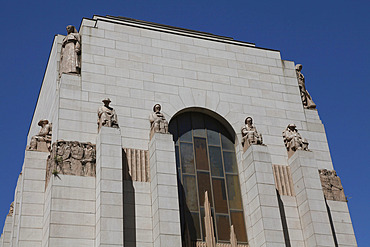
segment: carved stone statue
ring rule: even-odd
[[[96,168],[96,147],[89,142],[85,143],[74,141],[69,141],[59,140],[52,144],[53,148],[47,161],[47,182],[52,175],[62,174],[66,175],[87,176],[95,176]]]
[[[283,133],[284,143],[287,149],[289,158],[293,155],[296,150],[303,150],[308,151],[308,141],[299,134],[295,124],[289,124]]]
[[[316,104],[313,101],[310,95],[306,89],[305,86],[305,80],[304,76],[301,72],[302,68],[302,65],[301,64],[297,64],[295,68],[298,81],[299,88],[300,90],[301,98],[304,108],[310,109],[314,109],[316,108]]]
[[[8,215],[11,216],[13,216],[14,210],[14,203],[13,201],[10,205],[9,211]]]
[[[102,126],[108,127],[119,128],[117,117],[117,115],[115,111],[112,107],[109,106],[110,102],[111,102],[109,98],[106,98],[101,101],[105,104],[99,108],[98,111],[98,122],[97,120],[98,126],[98,132]]]
[[[324,196],[327,200],[342,201],[346,202],[347,200],[343,190],[343,186],[342,186],[340,178],[339,178],[334,170],[332,171],[324,169],[320,169],[322,170],[319,170],[320,178],[324,195]]]
[[[253,124],[253,120],[251,117],[247,117],[245,120],[245,126],[243,126],[241,130],[242,136],[242,144],[244,148],[243,147],[244,152],[250,145],[254,145],[255,144],[259,145],[263,144],[262,136],[261,134],[257,132],[257,130]]]
[[[62,73],[75,74],[80,74],[81,62],[81,37],[74,26],[70,25],[66,26],[67,32],[67,36],[63,39],[62,44],[59,75],[60,77]]]
[[[51,147],[52,125],[48,120],[45,119],[38,121],[38,125],[42,128],[41,129],[38,134],[38,135],[33,136],[31,139],[30,144],[27,148],[27,150],[49,152]]]
[[[153,108],[153,112],[149,117],[150,122],[151,124],[150,139],[153,137],[154,133],[162,133],[167,134],[168,132],[168,123],[164,116],[160,111],[161,109],[161,105],[159,104],[155,104]]]

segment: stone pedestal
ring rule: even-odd
[[[120,129],[106,127],[102,127],[97,137],[96,146],[97,155],[96,156],[96,236],[95,245],[96,247],[109,246],[124,246],[124,236],[123,227],[124,223],[123,218],[123,189],[122,166],[122,155],[121,134]]]
[[[241,187],[245,188],[242,193],[244,211],[246,215],[246,221],[248,237],[250,247],[265,246],[286,246],[285,243],[279,209],[271,160],[267,146],[259,145],[251,145],[243,155],[243,161],[242,168],[239,175],[241,184]]]
[[[179,210],[178,190],[175,155],[175,150],[172,135],[168,134],[155,133],[152,138],[149,145],[150,161],[151,187],[153,224],[153,233],[154,247],[168,247],[181,246],[181,236]]]
[[[335,237],[333,235],[326,206],[316,161],[312,152],[297,150],[288,161],[292,174],[293,182],[295,191],[299,215],[303,232],[304,241],[306,246],[335,246]]]

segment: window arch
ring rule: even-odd
[[[185,112],[174,117],[169,124],[169,130],[173,137],[175,145],[179,192],[179,196],[181,215],[181,226],[183,241],[190,238],[192,242],[199,241],[205,241],[204,210],[205,191],[209,191],[208,192],[214,223],[215,237],[217,242],[229,242],[230,238],[230,226],[234,225],[235,232],[239,243],[247,243],[247,241],[240,188],[234,143],[234,138],[220,122],[211,116],[198,112]]]

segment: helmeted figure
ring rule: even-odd
[[[289,157],[297,150],[303,150],[308,151],[308,141],[299,134],[295,124],[289,124],[283,133],[284,143],[287,149],[288,153],[288,157]]]
[[[168,133],[168,123],[164,116],[160,111],[161,109],[161,105],[159,104],[155,104],[153,108],[153,113],[149,116],[150,124],[151,122],[150,140],[154,134],[155,133]]]
[[[98,122],[97,120],[98,127],[98,131],[100,130],[102,126],[108,127],[119,128],[117,117],[117,115],[115,111],[112,107],[109,106],[110,102],[111,102],[109,98],[106,98],[101,101],[105,104],[99,108],[98,111]]]
[[[46,151],[50,151],[51,149],[51,143],[52,129],[52,125],[48,120],[44,119],[43,119],[38,122],[38,124],[41,128],[41,129],[38,134],[32,137],[29,145],[28,150]],[[44,145],[40,144],[42,143],[46,143]]]
[[[74,26],[70,25],[66,26],[67,32],[67,36],[63,39],[62,44],[59,75],[60,77],[62,73],[79,74],[80,74],[81,64],[81,37]]]
[[[299,88],[300,90],[301,98],[304,108],[310,109],[314,109],[316,108],[316,104],[313,101],[310,95],[306,89],[305,86],[305,80],[304,76],[301,72],[302,68],[302,65],[301,64],[297,64],[295,68],[296,70],[296,74],[298,81]]]
[[[251,145],[257,144],[258,145],[264,144],[263,143],[262,135],[257,131],[257,130],[253,124],[253,120],[251,117],[247,117],[245,120],[245,126],[243,126],[241,130],[242,136],[242,144],[245,150]]]
[[[95,164],[96,158],[96,153],[93,145],[89,142],[85,144],[84,153],[84,157],[81,162],[82,162],[83,168],[83,172],[84,176],[95,176],[96,172],[96,162]]]

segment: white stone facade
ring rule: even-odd
[[[45,187],[46,160],[49,153],[26,151],[23,169],[16,189],[13,215],[7,217],[0,242],[0,246],[102,246],[135,246],[140,247],[181,246],[181,236],[177,188],[175,153],[171,135],[156,134],[149,140],[150,125],[148,117],[156,103],[161,103],[163,113],[169,122],[180,111],[195,108],[210,112],[216,117],[229,124],[236,135],[235,144],[245,219],[250,247],[265,246],[357,246],[346,202],[324,200],[322,192],[318,169],[334,170],[324,128],[317,111],[303,108],[296,76],[294,62],[281,60],[280,52],[257,47],[253,44],[209,34],[123,18],[94,16],[93,19],[83,19],[80,27],[82,54],[80,75],[63,74],[59,79],[58,72],[62,35],[55,37],[27,141],[38,132],[37,122],[41,119],[47,119],[53,124],[52,141],[63,140],[96,143],[96,177],[62,175],[58,178],[52,177]],[[149,150],[150,166],[150,178],[149,182],[123,181],[122,170],[122,148]],[[289,123],[294,123],[302,136],[308,140],[310,152],[299,151],[289,159],[281,134]],[[295,196],[276,195],[272,165],[291,166]],[[266,146],[252,146],[243,154],[240,129],[246,116],[252,116]],[[98,135],[97,112],[103,98],[110,98],[118,117],[119,129],[103,128]]]

